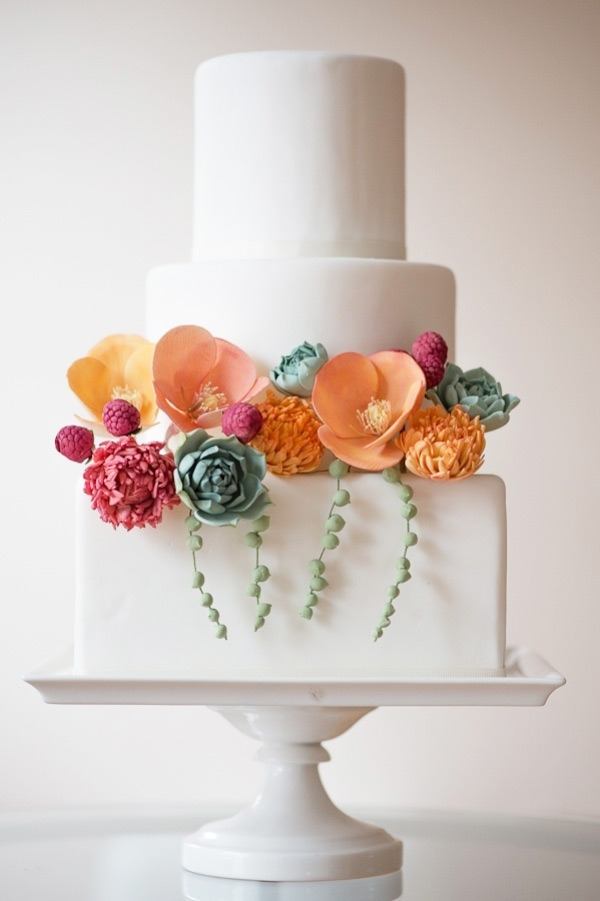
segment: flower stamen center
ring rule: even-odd
[[[136,389],[132,389],[127,386],[118,386],[118,385],[113,388],[111,395],[111,400],[120,399],[126,400],[134,406],[141,412],[143,403],[143,398],[141,392]]]
[[[195,397],[193,404],[189,411],[191,415],[196,417],[203,414],[216,411],[226,406],[228,402],[225,394],[219,391],[218,386],[214,386],[211,382],[207,382],[201,386],[201,389]]]
[[[386,431],[390,424],[391,420],[391,404],[389,400],[371,398],[369,405],[362,411],[357,409],[357,416],[363,428],[370,434],[377,436],[381,435]]]

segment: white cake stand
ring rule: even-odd
[[[482,678],[416,678],[393,680],[248,680],[206,679],[187,677],[75,676],[72,672],[72,654],[66,654],[25,677],[47,703],[85,704],[207,705],[224,715],[237,729],[263,742],[257,757],[266,764],[266,780],[253,804],[234,817],[205,825],[184,841],[183,866],[188,871],[209,876],[251,880],[290,882],[365,878],[398,872],[402,862],[402,844],[382,829],[348,817],[333,804],[323,788],[317,766],[331,757],[320,743],[337,737],[377,706],[543,706],[552,692],[566,680],[533,651],[518,647],[508,652],[506,676]]]

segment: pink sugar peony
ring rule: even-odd
[[[173,480],[174,463],[171,453],[160,453],[165,446],[160,442],[140,444],[129,435],[116,441],[103,442],[94,452],[93,461],[84,472],[84,492],[92,497],[92,508],[98,511],[102,520],[111,524],[115,529],[120,525],[128,531],[135,527],[143,528],[147,525],[154,527],[161,521],[163,508],[171,508],[179,503]]]

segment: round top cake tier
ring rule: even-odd
[[[373,57],[315,52],[278,51],[233,54],[209,60],[197,69],[195,89],[195,195],[193,260],[310,257],[358,257],[404,259],[404,75],[401,66],[392,61]]]

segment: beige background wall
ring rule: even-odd
[[[334,762],[322,771],[334,799],[347,806],[390,806],[596,816],[600,814],[598,694],[598,512],[600,508],[597,349],[600,340],[598,282],[600,4],[583,0],[396,0],[286,2],[282,0],[86,0],[4,0],[0,10],[1,136],[0,268],[2,317],[2,570],[0,803],[5,809],[85,804],[247,800],[259,784],[260,766],[252,761],[253,744],[205,709],[48,707],[19,677],[70,642],[73,614],[73,471],[56,457],[51,441],[73,404],[63,382],[66,365],[106,333],[143,329],[144,274],[152,265],[188,258],[191,235],[192,135],[192,78],[199,61],[227,51],[279,48],[326,49],[384,55],[401,61],[407,74],[407,221],[410,259],[444,263],[454,269],[458,285],[459,361],[466,367],[483,363],[524,400],[509,428],[490,437],[487,470],[503,474],[509,488],[509,642],[533,646],[569,677],[545,709],[387,709],[374,712],[334,744]]]

